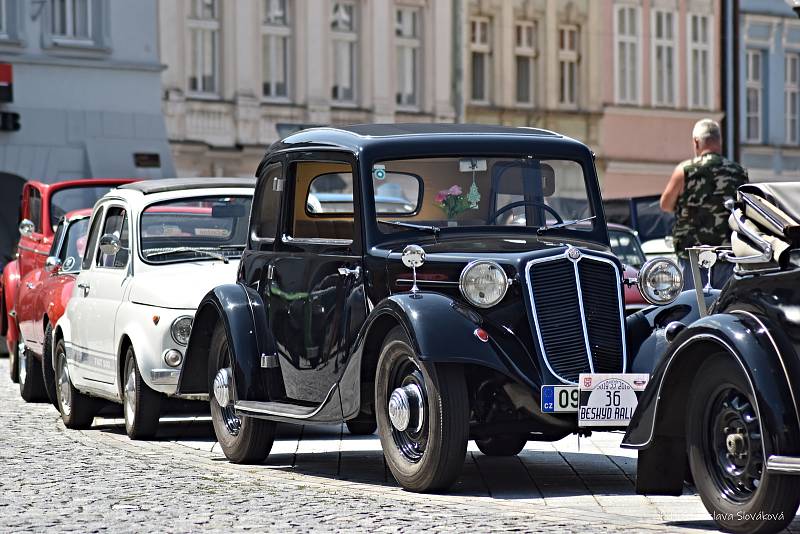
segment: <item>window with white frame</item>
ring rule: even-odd
[[[800,53],[793,52],[786,54],[785,61],[785,109],[786,121],[785,125],[786,133],[786,143],[795,145],[798,144],[799,136],[798,128],[800,128],[799,118],[800,112],[799,106],[800,92]]]
[[[190,53],[188,87],[190,93],[215,95],[219,92],[219,58],[220,6],[218,0],[191,0],[191,8],[188,21],[189,37],[190,41],[189,48]]]
[[[710,15],[688,14],[689,56],[689,107],[707,109],[711,107],[711,83],[713,72],[711,60],[712,40],[713,29]]]
[[[615,35],[615,54],[616,66],[615,87],[616,99],[617,103],[634,104],[639,102],[639,73],[640,55],[639,51],[640,35],[639,10],[637,6],[622,5],[616,6],[614,27]]]
[[[558,31],[558,54],[559,76],[559,103],[564,106],[575,107],[578,103],[578,76],[579,46],[579,34],[578,27],[574,26],[561,26]]]
[[[490,99],[491,53],[491,23],[489,18],[483,17],[475,17],[470,22],[470,51],[471,101],[478,103],[488,103]]]
[[[54,39],[92,42],[93,11],[94,5],[93,0],[51,0],[51,34]],[[7,1],[3,1],[4,8]]]
[[[399,6],[396,10],[396,19],[395,23],[397,80],[396,84],[396,103],[402,107],[415,107],[419,106],[421,45],[421,9],[414,7]]]
[[[676,16],[672,11],[654,10],[652,16],[653,55],[652,66],[653,103],[657,106],[676,106],[676,34]]]
[[[515,24],[515,48],[516,86],[516,103],[523,105],[533,105],[535,100],[536,67],[537,49],[536,45],[537,39],[537,26],[535,21],[523,21]]]
[[[332,100],[339,103],[355,103],[357,97],[356,93],[357,75],[358,15],[356,2],[342,0],[333,2],[331,25],[332,35],[333,73]]]
[[[289,95],[289,60],[291,32],[289,6],[290,0],[263,0],[264,14],[262,25],[262,96],[267,99],[286,99]]]
[[[745,141],[753,143],[760,143],[762,139],[763,109],[763,51],[750,49],[752,50],[746,50],[745,81]]]

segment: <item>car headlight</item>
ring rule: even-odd
[[[188,316],[184,316],[176,319],[171,326],[171,336],[175,342],[181,345],[187,345],[190,337],[193,320],[193,318]]]
[[[509,281],[503,269],[495,261],[478,260],[469,263],[461,273],[459,283],[460,291],[467,301],[478,307],[487,308],[495,305],[502,300],[509,286]]]
[[[649,303],[655,305],[664,305],[672,302],[681,294],[683,287],[683,273],[675,261],[665,258],[656,258],[646,262],[639,271],[637,282],[642,297]]]

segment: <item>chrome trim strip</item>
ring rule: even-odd
[[[627,349],[625,313],[625,308],[623,300],[623,293],[621,285],[622,275],[616,263],[611,259],[580,249],[581,257],[577,260],[571,260],[568,255],[569,247],[561,254],[535,259],[528,262],[525,268],[529,295],[536,333],[542,355],[546,365],[550,373],[565,384],[574,385],[578,383],[566,380],[558,375],[553,369],[547,357],[540,331],[540,326],[533,294],[530,270],[535,264],[565,259],[573,262],[576,276],[576,284],[581,312],[581,321],[587,347],[587,352],[590,362],[590,370],[594,369],[593,358],[589,349],[588,330],[582,300],[580,280],[577,270],[577,261],[587,260],[603,262],[612,266],[616,274],[617,302],[621,330],[622,360],[622,373],[627,372]]]
[[[426,285],[424,284],[433,285],[453,285],[458,286],[460,282],[450,281],[421,280],[417,279],[417,285]],[[413,283],[412,279],[399,278],[394,282],[397,284],[405,284],[412,285]]]
[[[770,455],[767,460],[767,471],[775,473],[779,473],[793,475],[800,475],[800,457],[783,456],[775,455]]]
[[[589,336],[586,321],[586,314],[582,296],[581,282],[578,265],[582,258],[580,255],[576,261],[569,257],[569,249],[568,247],[566,255],[568,259],[572,262],[575,278],[578,299],[578,303],[581,316],[581,324],[584,336],[584,343],[587,353],[590,372],[594,374],[594,369],[593,356],[588,338]]]
[[[317,244],[340,245],[351,245],[354,240],[346,239],[313,238],[295,238],[284,234],[281,237],[281,241],[285,244]]]
[[[735,356],[735,352],[731,346],[721,338],[712,334],[697,334],[684,342],[674,351],[666,365],[666,369],[668,370],[677,354],[688,344],[700,339],[711,339],[721,344],[741,367],[750,385],[751,391],[755,392],[755,388],[749,375],[746,369],[739,358]],[[649,438],[645,442],[639,443],[624,443],[620,446],[624,448],[643,448],[651,444],[653,440],[655,423],[658,412],[658,406],[662,396],[661,394],[664,383],[664,379],[667,373],[665,371],[659,383],[656,398]],[[763,431],[761,420],[760,411],[757,398],[754,398],[754,405],[759,421],[759,431],[763,437]]]
[[[338,387],[338,383],[332,386],[328,393],[319,406],[309,413],[301,414],[290,414],[261,407],[243,405],[243,401],[235,401],[234,406],[236,411],[281,417],[303,420],[312,418],[325,408],[327,404],[331,399]],[[257,404],[277,404],[268,402],[258,402]]]
[[[178,383],[178,379],[180,375],[180,369],[152,369],[150,372],[151,381],[155,384],[162,385],[175,385]]]

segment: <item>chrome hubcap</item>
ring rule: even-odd
[[[57,383],[60,402],[62,411],[65,415],[69,416],[71,409],[71,399],[70,380],[64,356],[62,355],[58,355],[58,376]]]
[[[125,398],[125,413],[126,421],[131,425],[133,424],[135,416],[136,405],[135,375],[135,369],[132,365],[127,377],[124,390]]]
[[[27,373],[27,354],[25,348],[25,343],[20,342],[18,346],[18,358],[17,362],[18,366],[18,372],[19,380],[21,384],[25,384]]]
[[[395,429],[402,432],[408,430],[416,432],[420,431],[424,423],[423,395],[418,385],[413,383],[402,387],[396,388],[392,393],[389,399],[388,406],[389,418]]]
[[[230,377],[231,372],[230,368],[223,368],[219,370],[214,379],[213,386],[213,391],[217,402],[222,408],[227,407],[231,400],[230,387],[231,382]]]

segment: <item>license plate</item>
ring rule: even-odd
[[[568,385],[545,385],[541,387],[541,406],[542,412],[551,413],[577,412],[579,407],[580,390],[578,386]]]
[[[628,425],[638,403],[638,397],[645,388],[649,379],[649,374],[631,374],[581,374],[579,378],[580,398],[578,413],[578,423],[580,427],[602,426],[607,427],[623,427]]]

